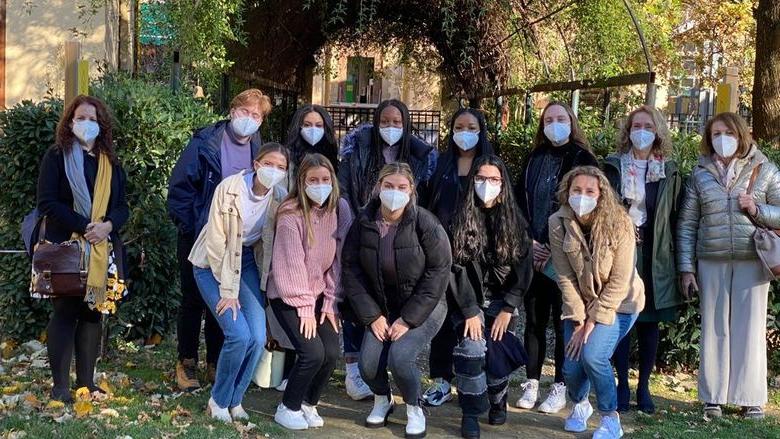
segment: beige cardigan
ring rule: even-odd
[[[240,211],[241,192],[245,184],[244,175],[254,171],[249,170],[224,179],[217,187],[212,202],[207,223],[198,237],[189,256],[190,263],[199,268],[211,268],[213,274],[220,286],[220,297],[225,298],[237,298],[240,286],[243,239],[243,224]],[[265,222],[260,240],[253,247],[258,270],[261,275],[261,289],[265,291],[270,268],[275,229],[275,218],[279,205],[286,195],[286,190],[277,184],[269,204]]]
[[[609,325],[613,324],[616,313],[634,314],[643,310],[645,301],[644,285],[635,267],[636,237],[631,233],[620,237],[614,251],[603,256],[601,260],[593,255],[571,208],[563,205],[549,220],[549,231],[552,261],[558,278],[558,285],[562,292],[563,306],[562,318],[581,323],[588,318],[602,324]]]

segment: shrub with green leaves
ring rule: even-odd
[[[176,250],[176,231],[166,212],[167,182],[172,169],[180,153],[190,138],[194,129],[218,119],[205,103],[183,94],[173,94],[168,87],[119,76],[105,78],[93,87],[93,94],[105,101],[112,110],[115,120],[115,139],[118,156],[128,177],[127,198],[131,213],[130,219],[122,231],[128,254],[128,285],[131,296],[120,308],[117,319],[110,319],[115,330],[121,321],[125,336],[140,337],[168,333],[172,326],[180,299]],[[19,231],[20,220],[35,204],[39,160],[49,146],[54,143],[54,131],[62,109],[62,101],[48,99],[39,103],[25,102],[0,113],[0,156],[5,160],[0,172],[5,187],[0,196],[0,247],[19,249],[23,247]],[[0,338],[22,340],[41,335],[48,319],[48,303],[29,298],[29,259],[23,255],[4,255],[0,267]]]

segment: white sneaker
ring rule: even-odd
[[[452,400],[452,389],[450,383],[441,378],[436,378],[431,387],[423,394],[422,399],[425,404],[431,406],[440,406],[448,401]]]
[[[601,423],[598,429],[594,432],[593,439],[617,439],[622,437],[624,433],[621,426],[619,415],[615,412],[614,416],[601,416]]]
[[[426,433],[426,420],[425,415],[421,406],[413,406],[408,404],[406,405],[407,411],[407,423],[405,431],[405,437],[411,439],[416,439],[425,437]]]
[[[575,432],[577,433],[587,431],[587,422],[589,418],[593,413],[593,409],[586,397],[586,399],[574,405],[570,414],[565,420],[564,430],[570,432]]]
[[[292,430],[305,430],[309,428],[309,424],[305,418],[302,410],[293,411],[288,408],[282,403],[280,403],[275,414],[274,419],[277,423],[286,428]]]
[[[249,420],[249,416],[248,414],[243,408],[241,404],[239,404],[239,405],[230,409],[230,414],[233,420]]]
[[[280,392],[284,392],[286,389],[288,383],[288,379],[283,379],[279,385],[275,387],[275,390]]]
[[[522,384],[520,388],[524,390],[523,396],[516,402],[516,407],[526,409],[532,409],[536,404],[538,400],[539,380],[531,379]]]
[[[207,413],[211,418],[227,423],[231,423],[232,419],[228,409],[219,407],[215,401],[211,398],[210,398],[207,405]]]
[[[369,428],[379,428],[385,426],[387,423],[387,419],[393,411],[394,405],[392,395],[374,395],[374,404],[370,413],[365,422],[365,426]]]
[[[543,403],[539,407],[539,411],[544,413],[553,414],[558,412],[566,406],[566,386],[562,383],[553,383],[553,384],[547,397]]]
[[[347,375],[345,381],[346,390],[349,397],[356,401],[364,400],[372,396],[373,393],[366,383],[362,379],[360,375],[357,363],[347,363]]]
[[[306,405],[308,404],[302,404],[301,409],[304,417],[310,428],[319,428],[324,426],[324,422],[323,418],[319,416],[316,406]]]

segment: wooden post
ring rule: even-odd
[[[7,4],[6,0],[0,0],[0,108],[6,108],[5,99],[6,90],[5,87],[6,80],[5,70],[6,58],[5,54],[6,38],[6,8]]]
[[[64,104],[65,108],[78,94],[79,78],[80,43],[76,41],[67,41],[65,44],[65,63],[64,67],[65,77],[65,85]]]

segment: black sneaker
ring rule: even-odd
[[[764,411],[762,407],[754,406],[743,407],[742,413],[743,419],[758,420],[764,419],[765,415]]]
[[[507,417],[507,399],[508,395],[506,392],[504,396],[498,404],[491,404],[491,408],[490,406],[488,421],[490,425],[502,425],[506,423]]]
[[[718,418],[722,417],[722,410],[720,405],[707,403],[704,407],[703,411],[705,416],[709,418]]]

